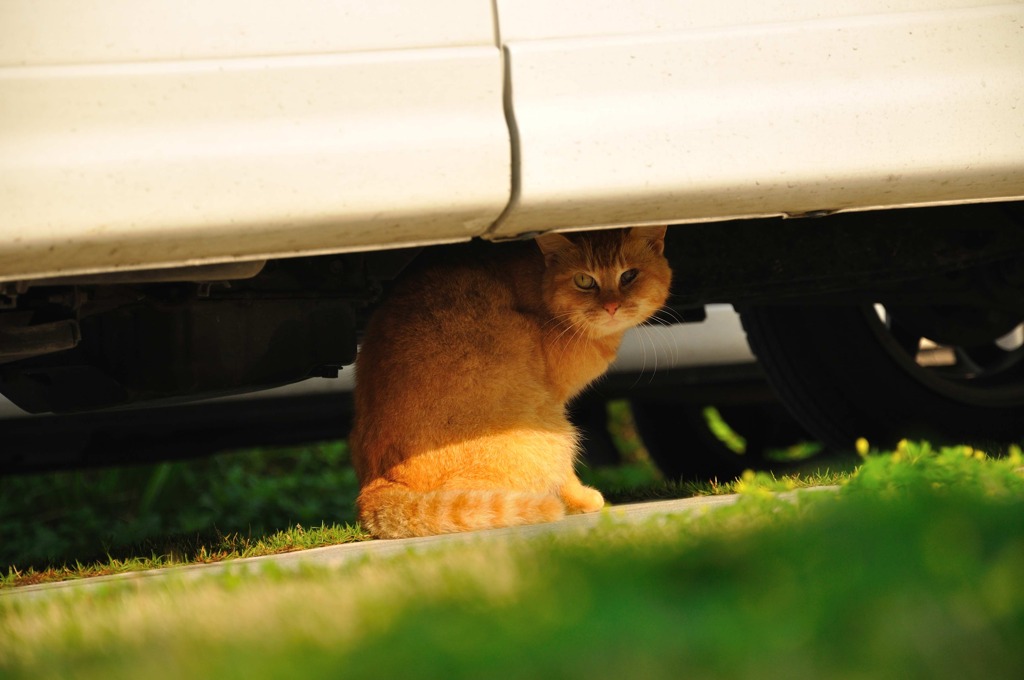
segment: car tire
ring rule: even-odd
[[[972,443],[987,447],[1021,439],[1024,430],[1024,346],[1003,351],[1000,370],[969,373],[951,367],[943,370],[919,365],[917,351],[921,335],[901,325],[898,318],[883,318],[875,306],[791,306],[751,306],[738,310],[749,342],[778,398],[807,430],[828,446],[850,450],[860,436],[876,447],[891,447],[901,438],[924,439],[936,443]],[[958,360],[976,348],[951,347]]]

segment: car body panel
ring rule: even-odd
[[[1019,198],[1024,189],[1024,4],[981,6],[971,2],[848,3],[675,3],[647,0],[636,13],[617,10],[614,3],[580,3],[501,2],[500,6],[520,160],[515,201],[491,236],[506,237],[545,229],[828,213],[832,211]],[[867,15],[852,15],[854,5],[863,5]],[[892,7],[933,10],[893,12]]]
[[[493,13],[489,3],[472,0],[304,0],[300,5],[278,2],[254,3],[243,0],[176,0],[108,0],[86,4],[76,0],[5,0],[2,7],[3,39],[0,43],[0,66],[126,63],[244,58],[495,45]]]
[[[297,9],[229,0],[219,3],[118,0],[97,5],[63,0],[8,0],[0,12],[0,282],[469,240],[515,238],[539,231],[664,222],[669,223],[1024,198],[1024,2],[993,5],[975,0],[838,0],[834,2],[673,1],[409,0],[310,2]]]
[[[511,42],[574,38],[651,35],[663,35],[744,27],[753,33],[775,25],[827,20],[843,24],[858,18],[926,12],[946,12],[996,5],[992,0],[835,0],[825,3],[808,0],[718,0],[714,2],[702,2],[698,0],[631,0],[628,4],[615,0],[497,0],[502,41]]]
[[[448,0],[426,14],[420,2],[390,0],[374,10],[360,9],[362,2],[315,3],[303,22],[240,3],[193,3],[194,13],[163,28],[146,12],[161,3],[113,3],[94,12],[64,3],[38,3],[49,10],[34,14],[37,2],[4,3],[0,34],[0,218],[0,280],[159,267],[460,240],[483,234],[506,206],[510,191],[510,147],[502,100],[502,68],[490,11],[480,12],[480,3]],[[249,35],[216,42],[231,14],[249,17]],[[53,19],[60,8],[103,30],[94,35]],[[52,19],[62,30],[30,41],[22,35],[42,31]],[[136,23],[149,42],[126,30]],[[12,46],[20,45],[28,54],[19,61]],[[343,21],[346,8],[362,20]],[[304,47],[320,53],[290,54]]]

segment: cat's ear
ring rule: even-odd
[[[667,229],[667,225],[656,225],[658,226],[636,227],[630,228],[629,235],[630,239],[644,239],[656,253],[660,255],[664,253],[664,241]]]
[[[545,263],[549,266],[556,260],[559,254],[575,248],[575,246],[570,239],[559,233],[550,232],[535,237],[535,240],[545,259]]]

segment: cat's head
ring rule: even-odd
[[[546,262],[543,286],[544,300],[553,317],[597,337],[623,331],[648,319],[664,305],[669,293],[671,271],[664,255],[665,225],[567,234],[549,233],[535,238]]]

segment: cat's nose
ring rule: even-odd
[[[614,316],[620,305],[618,302],[607,302],[603,305],[610,316]]]

